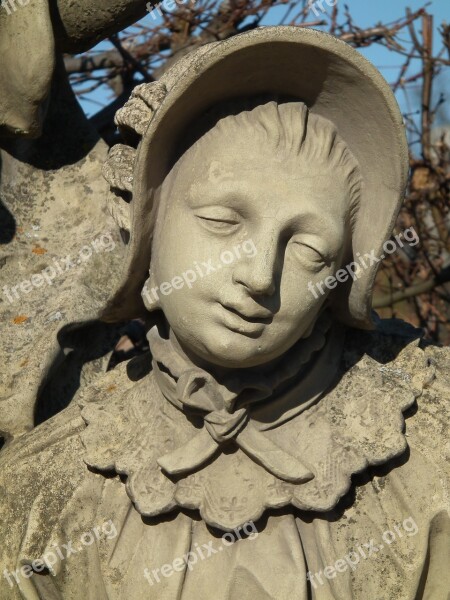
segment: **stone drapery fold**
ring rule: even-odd
[[[330,371],[334,332],[330,330],[322,349],[313,353],[306,364],[305,374],[276,396],[253,403],[246,400],[241,407],[239,390],[234,388],[234,397],[228,404],[232,412],[226,415],[228,431],[232,443],[214,439],[222,426],[220,415],[225,409],[204,397],[195,404],[203,409],[186,411],[181,398],[192,398],[192,374],[181,380],[181,374],[193,369],[192,363],[178,373],[183,389],[170,399],[166,383],[177,379],[160,366],[135,390],[122,399],[106,404],[88,403],[81,413],[88,426],[82,436],[87,451],[85,460],[88,465],[101,471],[113,471],[126,476],[126,491],[141,515],[154,517],[172,511],[176,506],[198,510],[206,524],[228,531],[247,521],[258,519],[266,509],[291,505],[302,510],[329,511],[351,487],[351,476],[362,471],[370,465],[380,465],[407,450],[403,413],[421,393],[421,385],[410,377],[380,370],[376,361],[366,356],[342,376],[339,384],[330,390],[326,375]],[[213,436],[206,426],[205,417],[216,420]],[[249,411],[245,423],[239,423],[243,413],[234,414],[232,408]],[[322,384],[318,389],[307,378],[319,367],[313,378]],[[313,477],[304,476],[298,465],[305,465]],[[165,351],[172,352],[170,347],[164,346]],[[157,370],[165,376],[158,377]]]

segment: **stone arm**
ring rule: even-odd
[[[38,137],[41,133],[46,111],[46,101],[49,95],[55,64],[55,56],[59,53],[76,53],[86,51],[101,40],[120,31],[145,15],[146,7],[144,0],[85,0],[75,3],[65,0],[51,3],[47,0],[33,0],[27,3],[23,0],[21,5],[15,0],[1,2],[0,13],[0,50],[2,58],[0,66],[0,136]]]

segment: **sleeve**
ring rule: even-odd
[[[54,39],[48,0],[20,0],[2,0],[0,9],[0,135],[17,135],[34,138],[40,136],[45,115],[45,102],[49,94],[55,62]]]

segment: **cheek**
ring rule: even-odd
[[[284,266],[280,284],[280,313],[288,318],[290,315],[293,321],[297,315],[300,317],[311,312],[315,311],[316,307],[326,298],[330,291],[324,286],[325,295],[317,299],[310,290],[311,285],[315,286],[318,283],[322,282],[325,278],[334,273],[334,264],[329,266],[325,266],[318,270],[312,268],[308,269],[299,265],[298,261],[290,260],[286,260]]]
[[[210,261],[187,262],[185,268],[178,263],[174,264],[169,260],[162,261],[153,278],[160,289],[159,294],[161,308],[172,326],[183,324],[184,328],[189,328],[189,323],[195,324],[195,327],[205,325],[210,319],[209,311],[212,304],[219,299],[221,293],[225,288],[229,289],[228,285],[231,275],[227,268],[219,269]],[[171,292],[166,295],[161,292],[164,287],[164,281]]]
[[[195,244],[193,240],[189,239],[190,248],[186,247],[181,254],[176,254],[168,243],[159,250],[159,257],[152,264],[153,279],[158,286],[164,281],[169,282],[176,280],[177,289],[172,293],[179,295],[188,305],[201,299],[205,300],[217,298],[224,291],[229,295],[232,284],[233,265],[227,265],[220,258],[220,252],[212,252],[210,247],[206,248],[206,252],[202,252],[202,248]],[[191,306],[190,310],[196,308]]]
[[[152,271],[155,277],[155,281],[157,285],[170,281],[176,277],[182,277],[185,272],[195,268],[195,262],[199,258],[199,254],[195,240],[190,236],[187,238],[185,229],[173,225],[165,230],[163,227],[156,238],[155,236],[154,246],[155,250],[152,260]]]

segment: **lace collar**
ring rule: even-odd
[[[366,356],[342,378],[338,385],[325,394],[335,376],[342,349],[342,335],[323,319],[310,336],[295,347],[279,368],[260,379],[242,376],[221,383],[179,354],[169,339],[163,339],[155,328],[150,335],[154,371],[122,397],[108,403],[90,403],[84,406],[82,415],[88,426],[82,435],[86,450],[85,463],[100,471],[115,471],[126,476],[126,490],[140,514],[153,517],[169,512],[178,506],[198,510],[207,524],[227,530],[260,517],[266,508],[291,505],[304,510],[326,511],[332,509],[351,486],[351,474],[359,472],[371,464],[382,464],[406,450],[402,412],[410,406],[418,394],[406,380],[396,381],[394,388],[382,378],[376,362]]]

